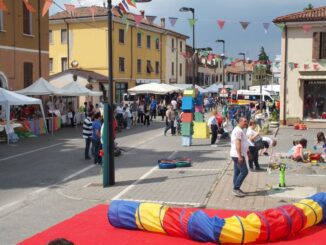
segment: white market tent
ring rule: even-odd
[[[17,91],[16,92],[20,94],[27,95],[39,96],[42,95],[65,95],[65,93],[63,90],[56,87],[51,84],[43,78],[42,77],[38,79],[38,80],[28,87],[24,89]]]
[[[149,84],[145,84],[139,85],[128,90],[129,93],[140,94],[156,94],[160,95],[169,94],[176,92],[180,92],[182,90],[179,88],[168,84],[148,83]]]
[[[65,97],[66,96],[101,96],[104,94],[101,92],[95,92],[90,90],[76,82],[73,81],[61,88],[63,89]]]
[[[214,84],[209,87],[205,89],[210,93],[218,93],[221,88],[223,88],[223,85],[221,84]]]
[[[182,90],[183,91],[187,89],[192,87],[192,84],[174,84],[172,85]],[[205,93],[209,93],[208,92],[207,90],[203,88],[198,85],[195,85],[195,88],[198,89],[199,92],[203,94]]]
[[[5,107],[6,123],[7,129],[9,129],[10,121],[10,108],[11,106],[20,105],[27,105],[36,104],[40,105],[42,114],[44,121],[45,125],[46,125],[44,112],[42,104],[42,101],[39,99],[29,97],[10,91],[0,88],[0,104],[4,109]],[[8,139],[9,141],[9,136]]]

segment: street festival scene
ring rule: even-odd
[[[325,244],[326,232],[326,8],[324,0],[218,0],[0,0],[0,245],[149,244]]]

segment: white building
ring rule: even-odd
[[[272,64],[273,83],[275,84],[279,84],[280,83],[281,73],[281,68],[282,64],[281,59],[281,55],[276,55],[276,57],[273,63]]]

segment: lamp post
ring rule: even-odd
[[[195,87],[195,81],[196,75],[195,68],[196,70],[195,65],[195,61],[198,60],[194,58],[198,56],[195,55],[195,25],[193,25],[193,53],[194,51],[193,60],[193,72],[192,85],[194,89]],[[183,7],[178,11],[183,12],[192,12],[193,19],[195,19],[195,10],[196,9],[187,7]]]
[[[115,184],[115,175],[114,152],[115,145],[114,140],[113,134],[114,136],[113,117],[114,116],[113,109],[113,40],[113,31],[112,24],[113,26],[112,15],[112,0],[107,0],[108,12],[107,10],[108,16],[108,76],[108,97],[105,102],[104,109],[104,129],[103,146],[104,150],[103,173],[103,188]],[[152,0],[136,0],[134,1],[142,3],[146,2],[150,2]]]
[[[241,52],[240,51],[239,55],[243,56],[243,66],[244,70],[243,71],[244,75],[243,73],[244,77],[244,87],[246,90],[246,71],[245,66],[246,58],[245,53]]]
[[[223,73],[222,78],[222,83],[224,89],[225,83],[225,73],[224,75],[225,70],[223,69],[225,69],[224,64],[225,60],[224,62],[225,58],[225,40],[219,39],[220,40],[216,40],[216,42],[221,43],[223,43],[223,47],[222,62],[222,75]]]

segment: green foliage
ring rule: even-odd
[[[266,69],[267,74],[271,74],[271,68],[270,61],[269,57],[265,51],[264,47],[261,47],[260,52],[258,56],[258,61],[259,59],[260,63],[266,65],[267,69],[267,71]]]
[[[312,4],[310,2],[307,7],[302,10],[305,11],[312,10],[314,8]]]
[[[271,114],[270,119],[272,121],[279,121],[279,113],[275,111],[274,110]]]

